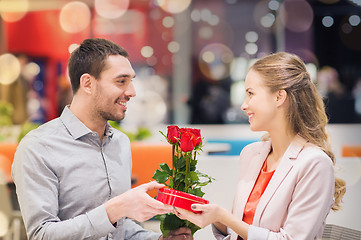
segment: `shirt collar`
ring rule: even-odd
[[[65,107],[60,117],[61,120],[71,135],[74,139],[77,139],[92,132],[89,128],[84,125],[71,111],[69,108],[69,106],[65,106]],[[110,138],[112,138],[114,131],[112,127],[107,122],[104,135]]]
[[[60,117],[60,119],[63,123],[71,135],[74,139],[77,139],[83,136],[92,132],[89,128],[88,128],[73,114],[69,108],[69,106],[65,106],[65,107]]]

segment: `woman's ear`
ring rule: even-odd
[[[92,83],[93,78],[90,74],[86,73],[84,73],[80,78],[80,84],[79,88],[83,90],[83,92],[88,93],[86,94],[91,94],[93,85]]]
[[[278,90],[276,97],[276,102],[278,103],[276,103],[278,107],[284,104],[287,98],[287,93],[286,91],[282,89],[283,90]]]

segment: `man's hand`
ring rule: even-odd
[[[193,240],[193,235],[192,237],[191,231],[190,229],[186,227],[184,227],[174,230],[173,230],[164,238],[162,235],[159,240]]]
[[[127,217],[140,222],[146,221],[156,215],[168,213],[173,210],[173,206],[166,205],[159,201],[154,199],[147,194],[148,191],[155,189],[159,189],[165,186],[154,181],[149,183],[143,184],[111,199],[105,203],[105,207],[110,221],[112,224],[124,217]]]

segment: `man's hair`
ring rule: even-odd
[[[80,83],[80,79],[83,74],[87,73],[91,75],[97,79],[99,79],[101,73],[104,69],[106,65],[106,61],[109,55],[120,55],[124,57],[128,58],[129,56],[125,49],[121,47],[113,42],[109,40],[97,38],[85,39],[78,48],[72,52],[68,63],[68,67],[69,75],[71,82],[73,93],[75,94],[79,88]]]

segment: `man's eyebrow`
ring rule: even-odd
[[[136,77],[136,74],[132,75],[128,74],[121,74],[115,77],[118,78],[132,78],[132,79]]]

